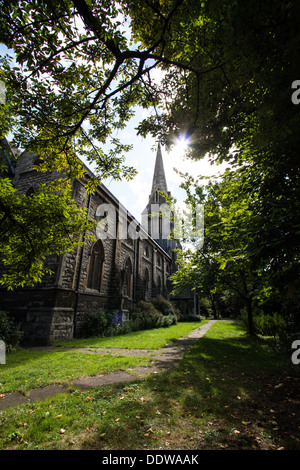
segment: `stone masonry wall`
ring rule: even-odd
[[[90,289],[87,284],[92,250],[97,237],[94,232],[94,240],[87,238],[85,245],[61,256],[54,256],[48,257],[47,261],[54,273],[50,276],[45,276],[41,284],[33,288],[17,289],[12,295],[4,289],[0,289],[0,308],[9,310],[16,320],[20,322],[24,328],[27,339],[36,344],[44,344],[54,340],[68,339],[72,338],[75,332],[80,330],[80,324],[87,313],[102,308],[107,309],[128,310],[133,302],[144,299],[149,300],[160,293],[166,294],[166,280],[171,264],[171,259],[151,238],[134,240],[129,237],[121,238],[121,229],[131,222],[131,216],[118,212],[118,202],[102,185],[90,196],[85,192],[84,181],[74,180],[72,197],[80,207],[89,207],[89,215],[95,219],[98,205],[105,203],[113,204],[117,214],[117,238],[113,237],[113,233],[108,232],[108,238],[102,240],[104,252],[104,262],[101,292]],[[48,184],[59,175],[55,173],[38,173],[32,169],[32,165],[36,163],[36,158],[32,153],[22,155],[18,162],[14,182],[18,190],[25,195],[30,189],[37,190],[39,183]],[[133,282],[131,297],[124,296],[124,279],[125,267],[127,259],[131,260]],[[148,284],[146,289],[146,273],[148,273]]]

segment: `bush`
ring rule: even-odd
[[[163,316],[169,317],[169,319],[168,320],[164,320],[161,322],[165,323],[169,323],[169,322],[172,317],[172,323],[170,324],[177,324],[177,320],[178,320],[175,307],[173,305],[170,301],[164,298],[160,295],[150,300],[152,304]]]
[[[16,349],[20,344],[23,334],[20,330],[20,325],[15,325],[13,321],[9,317],[7,312],[0,311],[0,340],[4,341],[7,353]]]
[[[280,315],[276,313],[272,314],[263,314],[254,316],[254,327],[256,332],[261,335],[266,336],[270,336],[274,337],[280,335],[285,328],[285,322],[284,318]]]
[[[172,304],[161,297],[155,300],[164,313],[156,308],[152,302],[140,301],[133,306],[130,311],[130,319],[122,323],[118,321],[119,316],[117,312],[107,312],[101,310],[84,314],[80,323],[80,337],[94,337],[115,336],[141,330],[163,327],[167,327],[177,322],[176,310]]]
[[[85,313],[83,316],[83,319],[80,325],[80,337],[104,336],[105,331],[109,323],[109,316],[103,309],[98,311]]]
[[[138,301],[130,311],[130,320],[132,323],[132,327],[134,331],[146,329],[157,328],[160,320],[163,315],[158,311],[152,303],[144,301]]]
[[[174,316],[170,314],[168,315],[162,315],[158,323],[158,326],[161,327],[168,327],[174,324]]]

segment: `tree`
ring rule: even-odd
[[[298,107],[291,101],[293,83],[300,77],[299,62],[295,59],[299,55],[300,5],[296,0],[253,0],[247,3],[230,0],[122,0],[118,2],[89,0],[35,1],[2,0],[0,12],[0,40],[13,49],[16,55],[16,65],[9,64],[6,59],[0,64],[1,74],[10,95],[10,120],[4,127],[13,131],[17,144],[40,155],[42,170],[63,169],[69,177],[82,174],[83,169],[76,156],[83,157],[96,164],[98,179],[89,181],[88,191],[103,177],[128,178],[135,172],[124,164],[123,151],[127,149],[115,138],[114,133],[125,125],[134,112],[134,106],[154,107],[154,114],[138,126],[138,133],[158,135],[167,145],[171,145],[175,136],[185,132],[191,138],[190,157],[199,159],[208,153],[213,160],[243,167],[257,195],[256,214],[260,214],[261,227],[258,234],[247,216],[248,203],[252,198],[243,205],[250,240],[256,240],[258,252],[282,273],[283,266],[295,266],[299,243],[299,181],[298,172],[299,126]],[[153,82],[151,71],[158,66],[165,74],[160,84]],[[101,146],[109,142],[110,150],[105,153]]]
[[[197,159],[208,153],[215,159],[235,162],[240,160],[246,146],[250,144],[259,151],[268,150],[269,145],[294,155],[295,160],[298,141],[297,127],[299,119],[297,106],[292,104],[292,84],[300,72],[296,58],[299,51],[299,3],[295,1],[268,0],[262,3],[258,0],[245,3],[229,0],[205,0],[200,3],[196,0],[176,2],[168,1],[161,3],[141,0],[129,2],[136,37],[147,47],[165,30],[163,48],[164,57],[171,63],[177,62],[182,67],[164,66],[165,74],[163,86],[157,89],[156,95],[162,103],[160,121],[162,136],[169,143],[174,135],[185,133],[191,138],[190,150],[193,157]],[[175,2],[178,7],[170,25],[166,24],[165,19]],[[140,130],[147,132],[153,122],[151,118],[140,125]],[[153,132],[158,131],[154,123]]]
[[[238,169],[227,171],[216,179],[211,179],[207,184],[187,178],[184,185],[190,204],[204,204],[205,230],[204,243],[201,249],[183,249],[178,260],[180,268],[172,277],[175,294],[188,285],[195,287],[203,297],[209,298],[215,311],[216,296],[222,296],[225,292],[230,293],[231,299],[238,298],[238,304],[246,309],[248,320],[248,330],[251,335],[255,333],[253,318],[255,312],[264,312],[267,306],[272,303],[280,314],[285,314],[286,300],[289,296],[289,292],[299,268],[299,249],[285,247],[282,238],[281,225],[276,208],[276,200],[273,206],[274,214],[270,215],[265,208],[266,200],[260,193],[261,181],[247,164]],[[281,216],[285,223],[289,220],[288,230],[292,233],[298,228],[294,225],[287,201],[286,202],[286,213]],[[299,310],[296,297],[294,303],[289,302],[290,310],[289,315],[293,314],[299,323]],[[271,227],[275,228],[277,223],[275,234],[270,238]],[[277,244],[277,251],[273,248]],[[233,312],[238,315],[240,311]]]
[[[62,173],[62,178],[46,191],[44,187],[32,199],[20,197],[6,177],[5,168],[0,171],[3,178],[0,206],[2,260],[11,272],[0,281],[12,287],[40,279],[43,271],[42,264],[45,253],[57,253],[71,249],[85,228],[86,214],[80,213],[68,197],[70,178],[85,176],[85,169],[79,157],[95,164],[95,177],[86,179],[86,188],[89,193],[103,178],[131,178],[135,173],[134,168],[124,165],[124,152],[129,148],[116,138],[116,132],[124,127],[133,114],[135,106],[148,107],[156,102],[149,88],[151,84],[150,71],[164,60],[160,47],[164,40],[164,33],[147,49],[135,43],[130,47],[128,32],[127,2],[67,0],[58,3],[51,0],[35,1],[1,0],[0,5],[0,41],[13,50],[16,63],[5,56],[0,62],[0,81],[6,88],[6,100],[0,104],[0,140],[11,133],[13,137],[13,145],[39,156],[39,171],[56,171]],[[180,2],[175,3],[166,19],[165,28],[170,24]],[[55,193],[59,189],[61,197],[54,206]],[[108,152],[103,149],[104,143],[108,145]],[[21,251],[22,238],[25,243]],[[49,222],[46,226],[46,214]]]
[[[168,145],[175,136],[184,133],[190,137],[190,157],[198,159],[207,154],[216,162],[227,161],[236,172],[226,176],[218,188],[214,187],[215,209],[220,218],[216,226],[207,213],[205,222],[207,247],[211,263],[219,262],[217,285],[233,284],[247,304],[249,316],[258,292],[265,297],[272,291],[276,291],[283,307],[287,300],[287,292],[297,290],[299,274],[299,154],[299,110],[291,99],[296,78],[300,76],[299,62],[295,59],[299,53],[299,2],[293,1],[238,2],[229,0],[207,0],[200,2],[192,1],[180,3],[170,28],[166,28],[164,54],[167,60],[189,65],[188,69],[173,67],[166,68],[163,84],[154,94],[162,105],[159,124],[152,118],[140,123],[139,130],[142,135],[161,129],[162,137]],[[137,36],[145,45],[150,45],[153,35],[160,36],[168,9],[173,2],[142,2],[131,2],[131,10]],[[208,267],[202,251],[191,260],[189,278],[193,279],[192,271],[196,265],[204,277]],[[156,10],[156,14],[140,17],[142,8]],[[177,281],[189,271],[186,265],[176,276]],[[299,310],[294,302],[293,308],[299,324]],[[212,194],[204,203],[210,205]]]
[[[174,63],[164,57],[162,52],[165,32],[182,1],[175,1],[166,17],[163,29],[150,46],[143,48],[140,43],[134,43],[130,48],[130,41],[134,41],[134,37],[126,38],[130,31],[128,2],[65,0],[59,3],[48,0],[38,2],[34,0],[18,2],[11,0],[1,2],[1,19],[0,40],[13,49],[16,56],[16,63],[13,67],[5,60],[1,64],[7,87],[11,91],[12,113],[16,118],[12,126],[15,143],[40,155],[45,169],[71,168],[78,174],[81,168],[76,157],[83,157],[94,164],[102,179],[109,176],[119,179],[123,177],[130,178],[135,174],[134,169],[123,164],[124,158],[122,153],[129,149],[117,139],[115,131],[124,127],[133,114],[135,106],[149,107],[156,104],[150,74],[151,70],[161,63]],[[102,147],[107,142],[110,150],[105,153]]]
[[[205,233],[203,247],[199,250],[193,250],[183,251],[179,259],[180,270],[175,273],[173,277],[176,292],[183,282],[197,287],[199,293],[211,300],[213,311],[216,312],[216,297],[228,292],[233,296],[237,296],[248,313],[248,329],[250,334],[254,334],[253,319],[253,304],[255,293],[259,288],[260,273],[261,265],[256,265],[251,253],[251,226],[256,223],[249,202],[245,198],[245,190],[241,192],[241,182],[237,177],[237,173],[228,171],[219,181],[210,181],[203,189],[198,182],[194,182],[195,195],[191,191],[191,180],[188,181],[186,187],[190,204],[201,201],[204,205],[205,221]]]
[[[227,161],[231,168],[243,166],[248,168],[247,176],[257,196],[256,210],[262,215],[259,231],[256,235],[257,250],[263,250],[261,256],[268,255],[274,267],[276,263],[279,269],[286,263],[290,265],[298,256],[300,222],[299,217],[299,109],[291,100],[295,79],[300,76],[299,62],[295,59],[299,53],[300,4],[296,1],[264,1],[238,2],[230,0],[207,0],[200,2],[191,0],[188,4],[182,1],[178,7],[171,26],[166,28],[163,56],[169,60],[188,65],[188,69],[171,66],[167,68],[162,86],[156,90],[156,98],[161,104],[159,127],[166,144],[171,142],[175,135],[186,134],[190,137],[189,157],[199,159],[208,153],[212,161],[219,162]],[[131,2],[131,12],[137,36],[147,46],[163,28],[164,19],[173,2],[164,2],[162,6],[155,2]],[[157,132],[158,125],[151,118],[140,123],[139,130],[143,135],[149,131]],[[156,14],[141,15],[143,10],[152,9]]]
[[[62,254],[73,249],[82,243],[82,236],[94,226],[93,222],[88,220],[86,210],[77,208],[65,186],[59,193],[50,189],[45,185],[40,185],[39,191],[29,196],[20,194],[13,186],[10,179],[1,177],[0,190],[0,239],[1,261],[6,269],[0,280],[0,284],[11,289],[21,286],[37,284],[45,274],[52,274],[51,270],[45,263],[47,256]]]

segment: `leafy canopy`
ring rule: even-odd
[[[0,0],[0,41],[15,51],[16,64],[5,58],[0,63],[1,78],[5,81],[9,100],[1,110],[0,138],[9,131],[13,131],[15,144],[40,156],[40,170],[63,170],[69,178],[82,175],[84,171],[76,156],[94,163],[98,179],[89,182],[88,191],[103,177],[131,178],[135,169],[125,166],[124,151],[129,149],[116,138],[118,130],[123,128],[134,113],[135,106],[155,109],[151,116],[140,123],[137,130],[141,136],[151,133],[170,146],[175,137],[183,133],[190,137],[190,157],[198,159],[209,153],[212,160],[229,162],[239,173],[226,177],[216,194],[213,208],[224,232],[224,246],[219,265],[225,272],[232,263],[228,259],[243,260],[238,254],[245,247],[246,259],[250,259],[250,274],[258,271],[256,260],[260,255],[265,266],[270,263],[282,272],[285,266],[294,266],[299,244],[299,131],[299,110],[291,101],[292,83],[300,77],[299,63],[300,5],[296,0],[273,0],[242,2],[231,0],[122,0],[118,2],[89,0],[35,1]],[[159,83],[154,80],[152,71],[159,67],[164,77]],[[234,207],[234,194],[243,194]],[[227,213],[218,213],[219,204],[225,209]],[[223,203],[230,192],[231,202]],[[105,142],[109,147],[109,152],[104,151]]]
[[[77,208],[67,191],[55,192],[45,185],[41,185],[38,191],[29,196],[22,195],[13,187],[9,178],[2,178],[0,189],[0,211],[1,216],[0,233],[0,241],[1,261],[9,268],[0,280],[0,284],[12,289],[19,286],[32,285],[38,283],[45,274],[53,274],[50,267],[45,267],[44,263],[47,255],[59,255],[71,250],[82,243],[81,236],[84,232],[92,227],[93,223],[88,221],[86,210]]]

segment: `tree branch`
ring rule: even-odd
[[[82,39],[82,40],[75,42],[64,47],[57,51],[56,51],[38,65],[39,66],[35,69],[28,75],[26,77],[23,81],[27,80],[28,79],[43,68],[48,63],[54,58],[58,55],[68,50],[76,47],[81,44],[88,42],[88,41],[96,39],[96,35],[91,37]]]
[[[106,36],[106,32],[102,25],[99,21],[93,14],[90,8],[87,3],[83,0],[73,0],[73,3],[78,13],[81,17],[88,29],[92,30],[98,39],[100,39],[112,53],[115,57],[119,57],[120,51],[119,46],[111,39]]]

